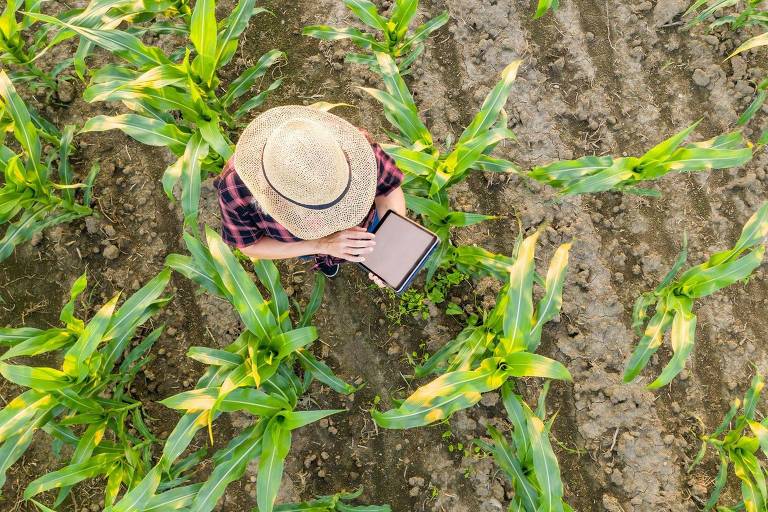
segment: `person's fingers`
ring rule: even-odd
[[[342,258],[348,261],[353,262],[360,263],[365,261],[364,257],[352,254],[344,254],[343,253]]]
[[[351,239],[358,240],[373,240],[375,237],[375,235],[364,230],[360,231],[347,230],[342,233],[342,237],[347,240]]]
[[[367,229],[360,226],[356,226],[348,229],[350,231],[367,232]]]
[[[376,242],[372,240],[349,240],[344,243],[345,249],[360,249],[373,248],[376,244]]]

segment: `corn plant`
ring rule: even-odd
[[[3,172],[4,182],[0,190],[0,224],[9,224],[0,243],[0,261],[9,257],[17,246],[31,239],[34,234],[54,225],[71,221],[90,214],[91,188],[98,171],[98,164],[93,165],[83,185],[73,183],[73,171],[69,160],[72,149],[72,140],[75,130],[74,126],[66,126],[63,133],[51,132],[50,124],[32,115],[18,94],[5,71],[0,70],[0,168]],[[60,150],[47,156],[43,155],[41,139],[52,140]],[[17,152],[4,145],[6,131],[12,131],[19,147]],[[83,188],[82,202],[78,202],[75,193],[77,188]],[[58,173],[59,183],[53,182],[52,175],[54,171]],[[53,162],[58,156],[58,164],[55,170]]]
[[[164,172],[163,188],[172,200],[174,186],[180,181],[182,210],[189,225],[196,225],[202,175],[207,172],[218,172],[233,152],[227,129],[236,127],[241,118],[264,102],[270,92],[280,85],[281,79],[275,80],[262,92],[252,97],[232,111],[239,98],[249,92],[270,67],[285,56],[282,51],[272,50],[263,55],[255,65],[247,69],[231,83],[224,94],[217,94],[221,82],[216,72],[230,62],[236,51],[239,39],[253,15],[264,10],[254,8],[255,0],[241,0],[229,16],[217,24],[214,0],[198,1],[190,18],[189,37],[191,43],[180,62],[175,62],[158,48],[144,45],[135,35],[119,30],[93,29],[41,14],[33,14],[33,18],[57,25],[113,53],[124,60],[124,65],[108,65],[96,71],[84,95],[85,101],[120,101],[135,113],[110,116],[99,115],[88,120],[81,132],[89,132],[118,129],[140,142],[148,145],[166,147],[179,159]]]
[[[127,25],[123,30],[138,37],[147,32],[167,33],[174,32],[188,33],[188,27],[191,11],[188,0],[92,0],[85,8],[66,11],[59,18],[73,25],[85,28],[107,30],[114,30],[123,24]],[[72,61],[76,73],[81,80],[85,80],[86,68],[85,60],[92,52],[94,48],[93,42],[71,30],[61,30],[51,40],[43,51],[73,37],[78,37],[78,44]],[[172,22],[179,17],[183,19],[182,23]],[[159,16],[169,21],[156,21]],[[154,22],[147,27],[145,22]]]
[[[391,508],[387,505],[359,505],[357,506],[346,503],[356,500],[362,493],[362,488],[354,492],[350,493],[343,492],[328,496],[322,496],[310,501],[293,504],[283,504],[275,507],[275,512],[391,512]],[[259,512],[255,508],[252,512]]]
[[[714,487],[703,510],[708,511],[714,508],[719,511],[745,510],[749,512],[760,512],[768,510],[768,491],[766,485],[768,470],[765,459],[768,455],[768,419],[758,419],[758,405],[764,385],[764,381],[759,371],[753,378],[749,389],[745,395],[743,403],[737,398],[733,401],[730,409],[721,423],[713,433],[701,437],[702,445],[688,472],[702,462],[708,447],[716,450],[719,460],[719,471],[714,483]],[[731,506],[717,506],[727,482],[731,464],[734,473],[740,481],[742,499],[738,504]]]
[[[623,381],[629,382],[635,379],[648,363],[651,357],[663,343],[666,332],[670,330],[670,340],[673,356],[657,378],[647,386],[651,389],[656,389],[669,383],[683,370],[686,361],[694,347],[696,322],[696,316],[692,311],[694,300],[711,294],[734,283],[747,280],[756,268],[761,264],[765,250],[763,242],[768,233],[768,202],[765,202],[745,225],[737,242],[731,249],[714,254],[705,262],[689,269],[676,278],[687,258],[686,243],[672,268],[655,290],[642,294],[636,301],[633,312],[633,326],[637,334],[642,336],[627,364]],[[647,309],[652,306],[656,307],[654,315],[648,320]]]
[[[738,132],[731,132],[706,141],[681,145],[698,124],[697,122],[654,147],[640,157],[587,156],[574,160],[556,162],[531,170],[529,176],[556,189],[563,195],[571,195],[616,190],[635,194],[656,196],[660,196],[659,191],[637,187],[642,182],[654,180],[672,172],[689,172],[728,168],[742,165],[752,158],[751,144]]]
[[[556,11],[559,7],[559,0],[538,0],[537,8],[534,15],[534,19],[540,18],[550,11]]]
[[[448,143],[447,152],[442,152],[434,143],[432,135],[419,116],[419,111],[409,90],[391,57],[380,52],[376,55],[386,90],[363,89],[383,104],[386,119],[400,132],[387,134],[398,144],[384,145],[385,150],[394,158],[405,176],[403,183],[408,207],[423,218],[425,226],[439,234],[442,242],[437,253],[428,264],[428,278],[432,276],[440,265],[449,266],[459,261],[469,272],[495,275],[503,279],[511,263],[508,258],[472,248],[454,247],[450,242],[450,229],[474,224],[496,217],[479,214],[450,211],[447,189],[464,180],[472,169],[501,173],[518,172],[518,168],[513,162],[490,156],[497,143],[515,136],[507,127],[507,117],[503,109],[520,63],[516,60],[503,71],[501,80],[488,95],[478,113],[454,145]]]
[[[756,26],[766,30],[764,33],[749,39],[733,52],[729,57],[768,43],[768,12],[765,8],[763,0],[747,0],[743,2],[732,0],[696,0],[684,14],[689,15],[694,15],[689,22],[690,27],[714,19],[709,25],[710,29],[726,25],[735,30]],[[764,103],[768,94],[768,77],[756,84],[757,95],[737,121],[739,125],[747,124]],[[737,6],[739,11],[715,17],[717,12]],[[762,144],[768,142],[765,138],[768,132],[764,132],[760,142]]]
[[[8,0],[0,16],[0,63],[7,67],[15,66],[19,71],[11,72],[9,77],[16,82],[26,82],[32,87],[46,87],[54,90],[58,89],[56,79],[57,75],[72,63],[72,59],[65,59],[59,63],[49,72],[40,69],[35,63],[35,59],[46,47],[47,41],[48,27],[41,24],[37,26],[35,32],[31,34],[35,22],[31,17],[18,12],[22,2],[21,0]],[[30,2],[26,1],[26,9],[31,12],[39,13],[43,1]],[[29,45],[28,40],[32,41]]]
[[[345,394],[356,389],[337,378],[326,365],[313,357],[305,348],[318,337],[316,329],[309,324],[322,299],[324,278],[320,275],[309,303],[294,326],[290,318],[291,311],[287,294],[281,285],[277,269],[271,261],[255,261],[254,268],[260,282],[269,295],[268,301],[228,247],[214,231],[206,229],[207,247],[187,233],[185,238],[190,255],[168,255],[167,265],[197,283],[206,291],[231,302],[247,328],[233,343],[221,350],[200,346],[190,348],[188,356],[210,366],[194,389],[165,399],[160,403],[185,413],[168,438],[159,462],[139,486],[142,492],[131,497],[129,510],[154,510],[152,504],[169,501],[176,493],[185,495],[176,505],[187,506],[190,512],[212,511],[229,484],[244,474],[250,460],[260,458],[257,485],[258,511],[272,512],[281,479],[284,461],[291,445],[291,431],[340,411],[332,410],[296,411],[298,399],[315,379]],[[213,470],[208,480],[198,487],[187,486],[157,494],[160,476],[185,450],[197,432],[206,427],[213,442],[213,423],[221,413],[243,411],[258,417],[257,422],[230,441],[228,445],[213,455]],[[304,369],[303,381],[293,372],[296,363]],[[115,510],[128,505],[118,502]]]
[[[425,425],[447,418],[456,411],[470,407],[479,401],[482,393],[499,388],[511,377],[540,377],[570,381],[571,376],[567,369],[559,362],[535,353],[540,343],[543,325],[554,318],[560,310],[570,244],[563,244],[555,252],[543,284],[544,294],[535,306],[533,298],[535,246],[539,235],[538,231],[524,240],[520,245],[516,261],[509,271],[507,281],[498,296],[496,306],[486,315],[480,325],[467,327],[453,340],[447,343],[416,370],[416,377],[437,373],[443,374],[431,382],[419,388],[395,409],[385,412],[373,411],[373,419],[380,427],[400,429]]]
[[[29,13],[39,14],[43,1],[24,1],[26,12],[19,12],[22,0],[9,0],[0,16],[0,63],[19,69],[10,73],[10,77],[15,83],[26,82],[33,87],[45,87],[54,91],[58,90],[57,77],[73,63],[77,75],[83,80],[85,73],[85,58],[92,52],[93,44],[81,37],[74,56],[60,61],[48,72],[38,68],[34,62],[53,47],[76,35],[73,31],[66,31],[53,35],[52,26],[44,23],[36,24],[36,20]],[[60,17],[67,22],[84,27],[111,30],[123,23],[138,23],[151,20],[160,15],[171,18],[181,14],[188,16],[190,11],[187,0],[164,0],[160,2],[149,0],[92,0],[86,7],[67,10]],[[136,35],[148,30],[167,31],[172,29],[167,22],[159,22],[149,28],[131,26],[127,29]]]
[[[416,28],[413,32],[409,32],[409,26],[415,15],[419,4],[419,0],[396,0],[389,19],[385,18],[370,0],[345,0],[344,4],[361,22],[378,33],[378,37],[352,27],[336,28],[325,25],[306,26],[303,30],[304,35],[323,40],[332,40],[349,39],[358,47],[372,53],[380,52],[389,55],[396,63],[401,73],[406,74],[424,49],[424,43],[432,33],[448,22],[449,16],[446,11]],[[347,62],[363,64],[378,72],[379,65],[374,54],[349,53],[346,57]]]
[[[512,483],[514,494],[508,510],[531,511],[546,510],[554,512],[572,512],[572,508],[563,500],[563,486],[558,462],[549,439],[549,434],[554,418],[546,419],[545,399],[549,388],[548,380],[539,396],[535,411],[514,391],[508,382],[501,387],[504,405],[513,428],[510,441],[491,425],[486,426],[492,441],[474,440],[475,444],[492,455],[497,464]]]
[[[171,299],[161,297],[171,276],[170,270],[164,270],[117,308],[119,294],[103,305],[89,321],[76,317],[75,310],[78,298],[88,285],[85,275],[76,280],[71,289],[69,302],[61,309],[60,319],[64,326],[44,330],[28,327],[0,329],[0,344],[9,348],[0,357],[0,374],[8,381],[28,389],[9,402],[0,412],[0,484],[4,483],[7,471],[27,450],[36,431],[43,430],[52,436],[55,448],[65,444],[75,447],[69,465],[31,481],[23,494],[28,500],[41,492],[58,489],[57,506],[65,499],[72,486],[84,480],[103,476],[108,477],[104,500],[110,505],[121,491],[121,486],[130,489],[142,479],[148,468],[151,445],[157,441],[145,425],[140,403],[131,397],[129,390],[135,375],[149,359],[147,353],[163,331],[160,327],[145,336],[138,334],[140,327],[156,314]],[[38,356],[62,352],[64,357],[61,369],[9,363],[13,358]],[[130,342],[143,338],[133,350]],[[79,436],[72,427],[82,432]]]

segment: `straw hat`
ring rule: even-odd
[[[248,125],[237,142],[235,153],[235,169],[261,208],[297,237],[305,240],[316,239],[360,224],[369,212],[374,202],[377,178],[377,164],[371,145],[359,129],[340,117],[315,108],[300,106],[284,106],[271,109],[261,114]]]

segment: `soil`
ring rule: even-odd
[[[641,512],[699,510],[716,471],[711,459],[688,475],[687,467],[697,449],[701,423],[712,430],[735,397],[742,396],[756,367],[768,371],[768,288],[765,264],[750,281],[697,302],[698,328],[695,352],[682,376],[654,394],[643,387],[670,355],[664,348],[654,357],[642,380],[622,384],[622,368],[637,339],[631,330],[631,308],[638,293],[655,287],[673,260],[687,231],[691,265],[732,244],[745,221],[768,194],[767,155],[762,150],[742,169],[666,177],[657,183],[662,199],[607,193],[559,200],[549,189],[523,177],[474,176],[451,192],[456,207],[503,217],[457,233],[458,241],[510,254],[520,224],[526,234],[547,222],[537,255],[542,268],[560,243],[574,240],[561,317],[545,327],[541,352],[566,364],[575,382],[553,384],[547,409],[558,414],[553,431],[569,503],[578,511]],[[432,39],[409,82],[437,140],[460,134],[507,63],[520,57],[524,61],[506,108],[518,140],[499,147],[499,153],[525,167],[588,154],[638,155],[667,136],[702,118],[696,137],[702,140],[731,129],[751,98],[755,80],[766,75],[764,52],[723,60],[743,38],[723,30],[686,29],[679,17],[689,4],[686,0],[625,1],[563,0],[559,12],[535,21],[530,0],[432,0],[422,3],[422,18],[448,9],[453,20]],[[296,500],[362,486],[367,503],[389,503],[395,511],[503,511],[512,488],[490,459],[448,448],[484,437],[487,423],[505,428],[505,415],[497,393],[488,393],[479,405],[433,427],[404,431],[377,430],[368,412],[378,396],[386,408],[416,385],[406,354],[434,350],[455,334],[461,325],[432,307],[430,318],[391,323],[386,312],[397,305],[350,266],[329,284],[316,323],[322,338],[314,349],[341,377],[366,386],[348,398],[315,384],[306,399],[309,406],[347,408],[348,412],[295,432],[279,500]],[[159,180],[172,155],[112,132],[79,135],[75,164],[83,172],[97,159],[103,168],[96,182],[96,216],[48,230],[36,244],[25,244],[0,266],[0,325],[54,326],[72,281],[87,270],[93,309],[119,291],[130,293],[161,270],[166,254],[183,251],[180,208],[165,198]],[[244,34],[235,60],[222,74],[225,85],[272,47],[286,51],[289,59],[271,73],[286,80],[263,108],[291,103],[342,102],[355,105],[337,112],[384,139],[382,108],[357,87],[378,85],[376,77],[363,68],[342,64],[349,46],[301,37],[301,27],[315,23],[350,24],[353,17],[335,0],[262,1],[275,14],[256,17]],[[154,349],[156,357],[136,381],[136,396],[146,403],[157,435],[171,431],[179,416],[155,402],[194,384],[204,367],[184,356],[189,345],[225,346],[243,329],[229,304],[199,293],[190,282],[176,275],[172,282],[173,301],[154,322],[170,326]],[[20,497],[27,482],[61,465],[43,433],[9,473],[0,508],[6,511],[33,510]],[[80,98],[83,85],[73,81],[75,89],[50,100],[26,90],[23,95],[57,125],[81,124],[92,115],[122,112],[120,104],[87,104]],[[255,507],[255,464],[244,479],[230,486],[219,510],[244,512]],[[284,283],[300,302],[308,298],[312,279],[306,264],[290,262],[280,264]],[[99,484],[77,486],[61,511],[100,510]],[[245,415],[224,415],[216,423],[217,444],[227,441],[250,421]],[[484,281],[458,291],[460,301],[490,303],[495,295],[494,284]],[[211,178],[203,187],[201,221],[216,227],[219,215]],[[533,400],[541,383],[535,379],[519,381],[521,393]],[[764,112],[745,133],[755,139],[765,126]],[[19,391],[3,381],[0,396],[6,402]],[[72,49],[63,46],[47,57],[52,63]],[[220,16],[231,10],[232,0],[219,1]],[[109,57],[99,52],[91,62],[103,65]],[[203,432],[192,447],[206,446]],[[64,6],[49,2],[51,12]]]

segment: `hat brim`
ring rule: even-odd
[[[305,240],[318,239],[333,233],[359,225],[369,213],[374,201],[377,181],[377,165],[375,155],[370,143],[358,128],[338,116],[315,108],[303,106],[284,106],[270,109],[256,117],[245,129],[238,140],[234,154],[236,171],[253,196],[259,207],[281,224],[296,237]],[[263,173],[262,160],[265,143],[276,128],[286,122],[295,119],[313,120],[325,126],[348,157],[351,173],[351,181],[348,191],[342,199],[331,207],[320,210],[302,207],[285,199],[270,186]],[[315,186],[323,186],[322,182]]]

